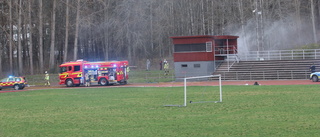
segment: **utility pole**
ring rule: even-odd
[[[263,39],[262,29],[263,19],[262,15],[262,11],[261,0],[256,0],[255,5],[255,9],[253,11],[255,17],[256,25],[256,35],[257,47],[257,51],[259,52],[263,50],[263,42],[262,37]]]

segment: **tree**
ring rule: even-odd
[[[317,38],[316,23],[315,15],[314,4],[313,0],[311,0],[311,12],[312,26],[313,30],[312,28],[313,31],[314,43],[317,43],[318,42]]]
[[[38,29],[39,33],[38,31],[39,35],[39,67],[40,73],[43,73],[44,72],[43,51],[43,13],[42,8],[43,10],[43,5],[42,0],[39,0],[39,25],[38,23],[39,27]]]
[[[295,23],[296,27],[294,28],[296,28],[296,32],[300,32],[301,30],[301,19],[300,4],[300,0],[295,0],[295,5],[294,3],[295,7],[295,19],[296,17]],[[300,44],[301,42],[301,33],[297,33],[297,35],[298,39],[297,39]]]
[[[68,46],[69,30],[69,0],[66,0],[66,20],[65,35],[65,41],[63,55],[63,62],[66,62],[67,61],[68,51]]]
[[[9,37],[8,35],[9,39],[9,59],[10,69],[9,67],[10,74],[13,74],[13,25],[12,21],[13,23],[12,15],[13,17],[12,12],[13,8],[12,7],[12,2],[11,0],[7,0],[10,2],[8,2],[9,6]]]
[[[0,64],[2,64],[3,55],[4,47],[5,40],[3,39],[7,39],[5,37],[1,37],[0,40]],[[1,20],[2,23],[0,23],[0,37],[1,35],[3,36],[7,36],[3,33],[5,33],[5,24],[3,24],[5,22],[5,18],[2,16],[0,16]],[[4,8],[2,5],[1,10],[2,15],[4,15]],[[2,65],[0,67],[0,72],[4,71],[2,69]]]
[[[22,0],[18,0],[19,5],[18,10],[18,20],[17,31],[18,31],[17,35],[18,47],[17,51],[18,59],[18,71],[19,75],[22,75],[23,66],[22,59],[23,55],[21,42],[23,40],[21,39],[22,37],[21,28],[22,30],[21,24],[22,20],[21,22],[22,18],[21,20],[22,16]]]
[[[55,57],[54,59],[55,55],[55,30],[56,32],[55,26],[56,22],[55,24],[56,18],[56,0],[53,0],[53,5],[52,20],[51,37],[50,53],[49,66],[49,68],[53,70],[54,70],[55,62]]]
[[[78,0],[77,5],[76,17],[76,21],[75,25],[76,23],[75,33],[74,48],[74,58],[72,59],[77,60],[78,56],[78,40],[79,32],[79,28],[80,18],[79,20],[80,16],[79,18],[80,14],[80,0]]]
[[[109,36],[111,36],[107,33],[109,33],[109,28],[110,26],[108,25],[109,19],[109,9],[110,7],[108,6],[112,5],[109,3],[111,3],[110,1],[106,1],[105,5],[104,3],[106,9],[105,12],[104,17],[103,15],[104,19],[104,23],[106,26],[105,33],[101,34],[105,37],[103,38],[104,40],[103,42],[105,46],[104,46],[103,50],[104,56],[104,60],[109,60]]]
[[[33,75],[34,73],[34,69],[33,64],[34,66],[33,59],[33,42],[32,38],[33,39],[32,35],[33,35],[32,17],[31,15],[32,13],[32,0],[29,0],[28,7],[28,16],[29,20],[28,24],[29,32],[28,31],[29,35],[29,58],[30,70],[30,74]]]

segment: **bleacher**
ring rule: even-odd
[[[317,71],[320,71],[320,60],[314,59],[310,59],[308,60],[304,59],[302,60],[274,60],[252,61],[240,61],[239,63],[235,63],[230,67],[228,67],[230,62],[229,63],[226,61],[221,64],[214,73],[214,75],[221,74],[223,80],[265,80],[288,79],[309,79],[309,73],[310,75],[309,67],[314,63]]]

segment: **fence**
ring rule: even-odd
[[[245,61],[267,60],[290,60],[309,59],[320,59],[320,49],[301,49],[299,50],[279,50],[261,51],[250,51],[245,53],[239,54],[240,60]]]

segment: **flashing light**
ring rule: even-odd
[[[11,76],[10,74],[9,78],[13,78],[15,76]]]
[[[85,68],[88,68],[88,66],[85,66]]]
[[[116,63],[115,65],[114,63],[113,67],[117,67]]]
[[[96,68],[98,68],[98,65],[96,65]]]
[[[91,68],[94,68],[94,66],[91,66]]]

